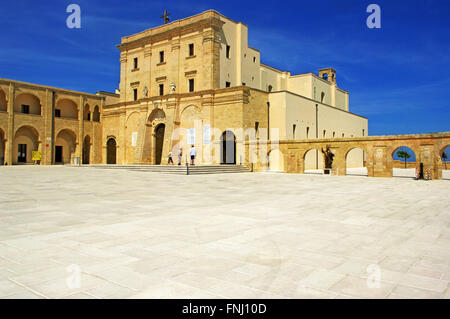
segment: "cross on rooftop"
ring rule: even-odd
[[[170,12],[169,14],[165,8],[164,11],[164,12],[162,16],[159,17],[162,18],[164,23],[164,24],[168,23],[170,19],[169,20]]]

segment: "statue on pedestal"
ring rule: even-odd
[[[327,144],[325,152],[322,147],[322,153],[324,154],[325,162],[325,169],[329,170],[333,169],[332,168],[333,159],[335,155],[331,152],[329,144],[328,146]]]

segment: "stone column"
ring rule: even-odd
[[[13,161],[13,153],[14,131],[14,109],[15,93],[15,89],[13,83],[10,83],[9,88],[8,110],[8,129],[6,133],[6,138],[7,140],[5,152],[5,161],[9,164],[7,165],[12,165]]]
[[[79,129],[78,144],[79,148],[78,150],[79,164],[81,165],[83,158],[83,150],[84,144],[83,146],[84,140],[84,114],[84,99],[82,95],[80,95],[79,100],[79,110],[78,114],[79,122]]]

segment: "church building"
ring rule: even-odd
[[[30,154],[22,155],[23,151],[40,150],[43,154],[42,164],[69,163],[78,162],[96,164],[166,164],[171,150],[175,161],[181,147],[184,163],[191,147],[195,146],[197,155],[196,164],[240,164],[246,162],[245,142],[275,143],[282,140],[306,140],[310,139],[362,137],[368,135],[368,120],[349,111],[349,93],[337,86],[339,76],[334,68],[319,69],[317,74],[311,73],[294,75],[289,72],[276,69],[260,62],[261,52],[248,45],[248,26],[241,22],[236,22],[211,9],[200,14],[171,22],[123,38],[117,47],[120,51],[120,84],[116,94],[100,92],[95,95],[39,86],[10,80],[0,80],[0,157],[10,163],[31,162]],[[281,154],[258,154],[267,160],[267,166],[275,170],[282,170]],[[306,160],[306,167],[312,169],[324,168],[320,155],[313,152]],[[363,167],[363,153],[354,160],[354,166]]]

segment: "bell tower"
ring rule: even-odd
[[[336,84],[336,70],[333,68],[327,68],[323,69],[320,69],[319,72],[319,77],[331,83]]]

